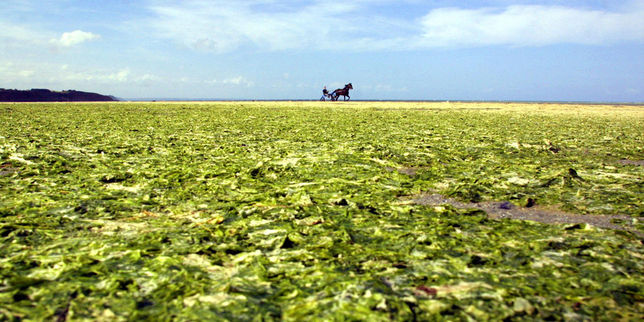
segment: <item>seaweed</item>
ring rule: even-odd
[[[302,320],[571,319],[639,319],[644,313],[644,246],[641,242],[644,189],[641,183],[644,169],[636,163],[644,159],[643,113],[639,108],[461,103],[415,103],[355,102],[333,105],[303,102],[225,102],[217,103],[131,103],[15,104],[0,120],[0,319],[111,320]],[[500,210],[549,207],[579,214],[607,215],[620,214],[620,221],[631,223],[634,231],[604,229],[586,224],[549,224],[492,217],[480,208],[457,207],[450,203],[420,204],[409,201],[431,191],[463,203],[497,203]]]

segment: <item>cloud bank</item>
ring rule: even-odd
[[[146,22],[157,37],[174,40],[196,50],[221,53],[247,48],[270,51],[293,50],[355,50],[359,51],[424,49],[438,47],[470,47],[496,45],[521,46],[542,46],[565,43],[598,45],[629,41],[644,42],[644,1],[633,1],[616,11],[581,8],[556,5],[515,5],[471,9],[455,8],[434,8],[412,19],[387,16],[368,9],[376,3],[382,4],[390,1],[357,1],[349,3],[332,0],[324,2],[302,2],[253,0],[241,2],[191,0],[178,3],[153,4],[149,8],[154,17]]]
[[[221,53],[248,47],[271,51],[299,49],[329,49],[382,48],[388,46],[383,41],[383,37],[389,36],[386,42],[391,42],[409,23],[360,14],[363,5],[359,0],[352,4],[337,1],[315,2],[302,5],[301,2],[275,1],[248,1],[240,2],[192,0],[174,4],[152,5],[149,9],[154,13],[154,17],[146,22],[158,37],[172,39],[194,49]]]
[[[596,10],[578,9],[560,6],[516,5],[503,8],[486,8],[473,10],[453,8],[434,9],[420,20],[424,30],[420,44],[427,46],[468,46],[491,45],[531,46],[540,46],[563,43],[590,44],[607,44],[623,41],[644,41],[644,9],[633,12],[609,12]]]

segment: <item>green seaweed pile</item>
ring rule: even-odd
[[[404,103],[364,103],[338,104],[237,102],[204,104],[120,103],[80,104],[0,104],[0,320],[42,319],[73,320],[387,320],[490,319],[637,320],[644,316],[644,250],[641,219],[644,214],[644,166],[644,112],[605,107],[608,113],[527,106],[523,109],[453,107]],[[586,224],[552,225],[508,219],[492,220],[481,210],[415,204],[409,200],[428,191],[467,202],[506,201],[519,208],[531,203],[579,214],[630,215],[632,231],[600,229]]]

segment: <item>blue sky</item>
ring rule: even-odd
[[[268,0],[99,1],[95,0],[3,0],[0,4],[0,88],[39,88],[84,90],[126,98],[318,99],[323,85],[335,89],[351,81],[355,88],[351,95],[355,99],[513,100],[644,102],[644,0],[610,1],[578,1],[574,0],[510,1],[330,0],[322,1]]]

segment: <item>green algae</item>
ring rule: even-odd
[[[21,104],[2,106],[0,116],[0,318],[7,319],[203,320],[340,319],[376,320],[499,319],[636,319],[644,313],[644,246],[636,234],[581,225],[548,225],[524,221],[488,219],[483,211],[411,204],[403,199],[430,190],[467,202],[502,201],[524,206],[529,197],[538,204],[588,214],[626,214],[638,220],[644,212],[643,167],[618,160],[644,160],[642,112],[607,114],[504,110],[407,108],[383,109],[358,105],[310,105],[250,103],[204,104]]]

